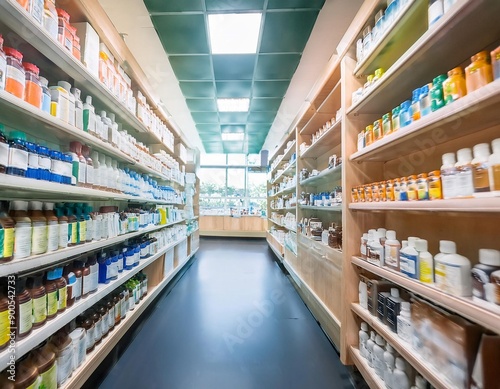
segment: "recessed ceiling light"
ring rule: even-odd
[[[217,99],[218,110],[221,112],[248,112],[249,109],[250,99],[246,98],[239,99]]]
[[[221,134],[223,142],[224,141],[243,141],[245,136],[245,134],[243,133],[223,133]]]
[[[256,53],[261,22],[261,13],[244,13],[240,14],[212,14],[208,15],[208,20],[211,50],[212,54],[249,54]]]

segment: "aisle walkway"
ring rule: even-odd
[[[185,389],[293,389],[352,388],[346,370],[341,364],[335,351],[289,281],[276,264],[264,240],[203,239],[194,263],[171,292],[160,299],[154,311],[144,324],[141,330],[103,382],[100,388]]]

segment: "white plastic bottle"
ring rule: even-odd
[[[396,358],[394,350],[390,344],[386,342],[386,350],[384,353],[384,361],[386,366],[384,378],[384,381],[388,389],[392,389],[393,387],[393,374],[395,366],[395,358]]]
[[[111,157],[107,156],[106,155],[105,159],[107,174],[107,178],[108,188],[112,190],[113,191],[115,191],[116,187],[116,178],[114,175],[114,173],[112,165],[112,161]]]
[[[385,249],[384,252],[385,253],[384,266],[388,267],[399,272],[400,268],[400,254],[401,246],[400,242],[396,238],[396,232],[392,230],[388,230],[386,233]]]
[[[385,350],[384,351],[385,341],[380,335],[376,335],[376,339],[373,351],[373,358],[374,356],[373,366],[376,373],[381,379],[384,379],[386,368],[386,366],[384,358],[384,354]]]
[[[87,96],[84,104],[83,105],[83,130],[90,133],[95,136],[97,135],[96,124],[96,120],[95,109],[92,104],[92,96]]]
[[[108,139],[108,135],[112,130],[112,124],[111,120],[107,117],[107,115],[106,111],[101,111],[100,113],[101,121],[103,124],[101,131],[101,138],[105,141],[107,142],[109,138]]]
[[[473,170],[474,188],[474,193],[490,192],[490,186],[489,177],[488,173],[489,167],[490,148],[488,143],[482,143],[474,146],[473,148],[474,158],[472,161]]]
[[[378,232],[370,232],[369,235],[369,239],[367,245],[367,250],[369,254],[367,258],[368,262],[381,267],[384,256],[384,247],[381,245],[379,237]]]
[[[373,367],[373,350],[375,345],[376,335],[374,331],[371,331],[370,334],[370,339],[367,340],[366,344],[367,354],[368,356],[367,357],[368,363],[370,367]]]
[[[415,247],[415,243],[418,238],[416,237],[408,237],[408,246],[404,248],[400,251],[400,271],[404,274],[411,278],[416,279],[420,278],[419,277],[418,273],[419,269],[418,258],[418,253]]]
[[[59,81],[57,85],[65,89],[67,93],[67,97],[69,101],[68,112],[68,124],[75,126],[75,97],[71,92],[71,84],[65,81]]]
[[[458,171],[456,167],[456,161],[454,153],[447,153],[442,156],[441,177],[443,197],[445,199],[449,199],[454,198],[458,196]]]
[[[72,93],[75,99],[75,125],[78,129],[83,130],[83,103],[81,99],[81,91],[77,88],[71,88],[71,95]]]
[[[393,375],[393,389],[410,389],[410,384],[409,379],[406,373],[406,364],[405,360],[400,357],[396,357],[395,368]]]
[[[413,389],[427,389],[428,387],[428,383],[422,376],[418,375],[416,375],[415,380],[415,385],[410,388]]]
[[[118,168],[118,163],[116,160],[112,160],[113,179],[114,185],[115,188],[117,192],[121,192],[119,177],[120,177],[120,172]]]
[[[361,325],[359,333],[359,349],[362,356],[366,359],[368,357],[367,344],[368,339],[369,341],[368,329],[368,325],[366,322],[362,322]]]
[[[419,272],[419,280],[424,283],[430,284],[434,282],[434,268],[433,257],[428,251],[428,244],[427,240],[422,239],[418,239],[415,243],[415,248],[418,252]]]
[[[114,113],[110,113],[109,115],[109,119],[111,123],[111,127],[108,128],[108,139],[111,144],[119,149],[120,147],[119,143],[119,138],[118,125],[115,120],[115,118],[116,118]]]
[[[492,148],[493,152],[490,156],[488,161],[489,165],[489,175],[490,191],[500,191],[500,137],[492,141]]]
[[[400,338],[409,343],[413,342],[412,341],[413,331],[413,327],[411,319],[410,304],[409,302],[401,302],[401,309],[399,314],[397,317],[397,333]]]
[[[457,158],[458,160],[455,166],[456,166],[458,172],[457,197],[471,197],[474,192],[473,172],[472,161],[472,153],[470,148],[460,149],[457,153]]]
[[[368,237],[368,233],[364,233],[362,237],[361,238],[360,253],[362,258],[366,260],[367,258],[367,247]]]
[[[470,261],[464,256],[457,254],[455,242],[442,240],[440,243],[440,253],[444,255],[437,255],[435,258],[435,276],[436,287],[455,296],[468,297],[472,296],[471,265]]]
[[[386,236],[387,230],[384,228],[379,228],[377,229],[378,237],[380,240],[380,244],[381,242],[382,246],[385,246]]]
[[[94,186],[98,189],[102,189],[102,180],[101,175],[102,177],[102,172],[99,159],[99,153],[96,151],[92,151],[91,156],[92,162],[94,169]]]
[[[101,181],[101,185],[103,189],[107,189],[109,188],[108,175],[108,171],[106,163],[106,157],[102,152],[99,156],[100,169]]]

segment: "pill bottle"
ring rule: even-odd
[[[33,306],[32,315],[33,329],[41,326],[46,323],[47,317],[47,297],[44,285],[43,284],[43,273],[40,273],[28,278],[26,283],[28,292],[29,292],[31,297]]]
[[[24,100],[37,108],[41,109],[42,105],[42,85],[39,76],[39,68],[33,64],[25,62],[23,62],[23,67],[25,71],[25,93]]]
[[[468,93],[470,93],[484,86],[493,81],[493,70],[491,65],[490,56],[487,51],[482,51],[471,57],[471,64],[465,68],[466,85]]]
[[[6,56],[6,63],[7,61],[5,80],[5,90],[19,98],[24,100],[25,90],[25,72],[22,63],[23,55],[18,51],[12,48],[8,47],[4,47],[4,51]]]
[[[461,67],[457,67],[447,72],[448,77],[443,83],[443,93],[445,104],[449,104],[463,97],[467,94],[467,90],[465,78],[463,69]]]
[[[489,144],[485,143],[481,143],[474,146],[473,148],[474,158],[472,161],[473,170],[474,190],[475,193],[486,192],[490,192],[489,169],[489,165],[488,161],[491,154],[490,151]]]
[[[2,35],[0,33],[0,90],[5,90],[5,81],[7,64],[6,55],[3,48],[4,40]]]
[[[28,214],[28,202],[24,201],[11,201],[9,215],[15,222],[14,251],[14,259],[18,259],[25,258],[31,255],[32,222]]]

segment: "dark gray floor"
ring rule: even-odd
[[[162,297],[138,334],[102,383],[101,388],[184,389],[278,389],[282,388],[293,389],[352,388],[347,371],[340,362],[336,352],[286,277],[274,261],[265,240],[203,239],[194,263],[170,293]]]

